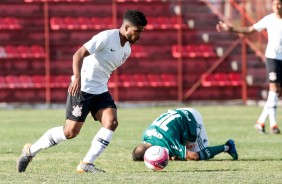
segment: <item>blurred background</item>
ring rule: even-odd
[[[267,85],[264,61],[264,51],[267,40],[266,32],[257,33],[246,37],[232,33],[218,33],[215,27],[220,19],[236,26],[250,26],[267,14],[272,12],[271,6],[272,0],[0,0],[0,103],[8,103],[21,102],[50,104],[55,103],[65,103],[67,89],[72,73],[72,56],[78,48],[100,31],[120,27],[124,10],[137,9],[143,11],[147,16],[148,24],[141,40],[136,44],[132,46],[132,54],[125,64],[112,74],[109,84],[109,89],[116,102],[141,101],[172,101],[185,102],[214,100],[220,102],[226,100],[238,100],[242,102],[264,100],[267,94]]]

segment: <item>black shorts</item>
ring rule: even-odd
[[[101,94],[95,95],[80,91],[76,96],[71,96],[68,92],[67,100],[66,115],[66,119],[67,119],[79,122],[84,122],[87,116],[91,111],[91,114],[95,120],[97,120],[95,117],[96,113],[101,109],[106,108],[116,108],[116,106],[109,92],[106,92]]]
[[[268,82],[273,83],[279,83],[282,87],[282,78],[281,80],[282,74],[281,76],[282,68],[282,60],[273,59],[267,58],[266,64],[267,72],[267,76]]]

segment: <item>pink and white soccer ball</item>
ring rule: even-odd
[[[160,146],[152,146],[146,150],[144,157],[144,162],[146,166],[150,169],[155,170],[153,171],[158,171],[163,169],[168,165],[169,157],[168,153],[165,148],[164,148]]]

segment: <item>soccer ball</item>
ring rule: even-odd
[[[160,146],[152,146],[146,150],[144,157],[144,162],[146,166],[150,169],[155,170],[153,171],[158,171],[164,169],[168,164],[169,157],[168,153],[165,148],[164,148]]]

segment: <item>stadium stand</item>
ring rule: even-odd
[[[242,82],[241,73],[237,73],[231,72],[233,73],[221,73],[207,74],[203,74],[202,77],[202,85],[206,87],[213,86],[238,86],[242,85]]]
[[[108,82],[110,91],[115,99],[119,101],[180,100],[239,99],[241,94],[241,89],[244,80],[241,74],[241,68],[240,47],[236,48],[228,57],[209,74],[209,70],[220,59],[219,50],[227,51],[228,47],[238,36],[229,34],[227,40],[227,33],[218,34],[214,28],[218,18],[202,0],[184,0],[181,5],[182,15],[179,17],[177,1],[161,0],[116,0],[114,4],[112,0],[13,0],[13,1],[0,2],[0,66],[1,70],[0,79],[0,89],[6,89],[0,91],[0,102],[61,102],[65,102],[66,91],[69,84],[72,71],[72,56],[77,48],[90,39],[94,35],[104,29],[118,28],[121,22],[123,12],[128,9],[140,9],[146,14],[149,22],[138,44],[132,46],[132,55],[128,60],[118,71],[117,80],[112,76]],[[263,64],[259,62],[252,50],[247,48],[247,67],[252,68],[247,73],[250,83],[249,96],[260,99],[259,92],[263,78]],[[198,80],[201,86],[187,99],[179,96],[178,90],[185,94]],[[44,12],[44,6],[48,1],[48,12]],[[21,91],[26,96],[22,100],[20,97]],[[51,99],[48,101],[47,96],[49,89]],[[234,68],[234,62],[238,64]],[[205,93],[208,88],[209,93]]]
[[[0,18],[0,30],[14,30],[21,29],[22,27],[20,23],[20,20],[18,18],[10,17],[6,17],[4,18]]]

